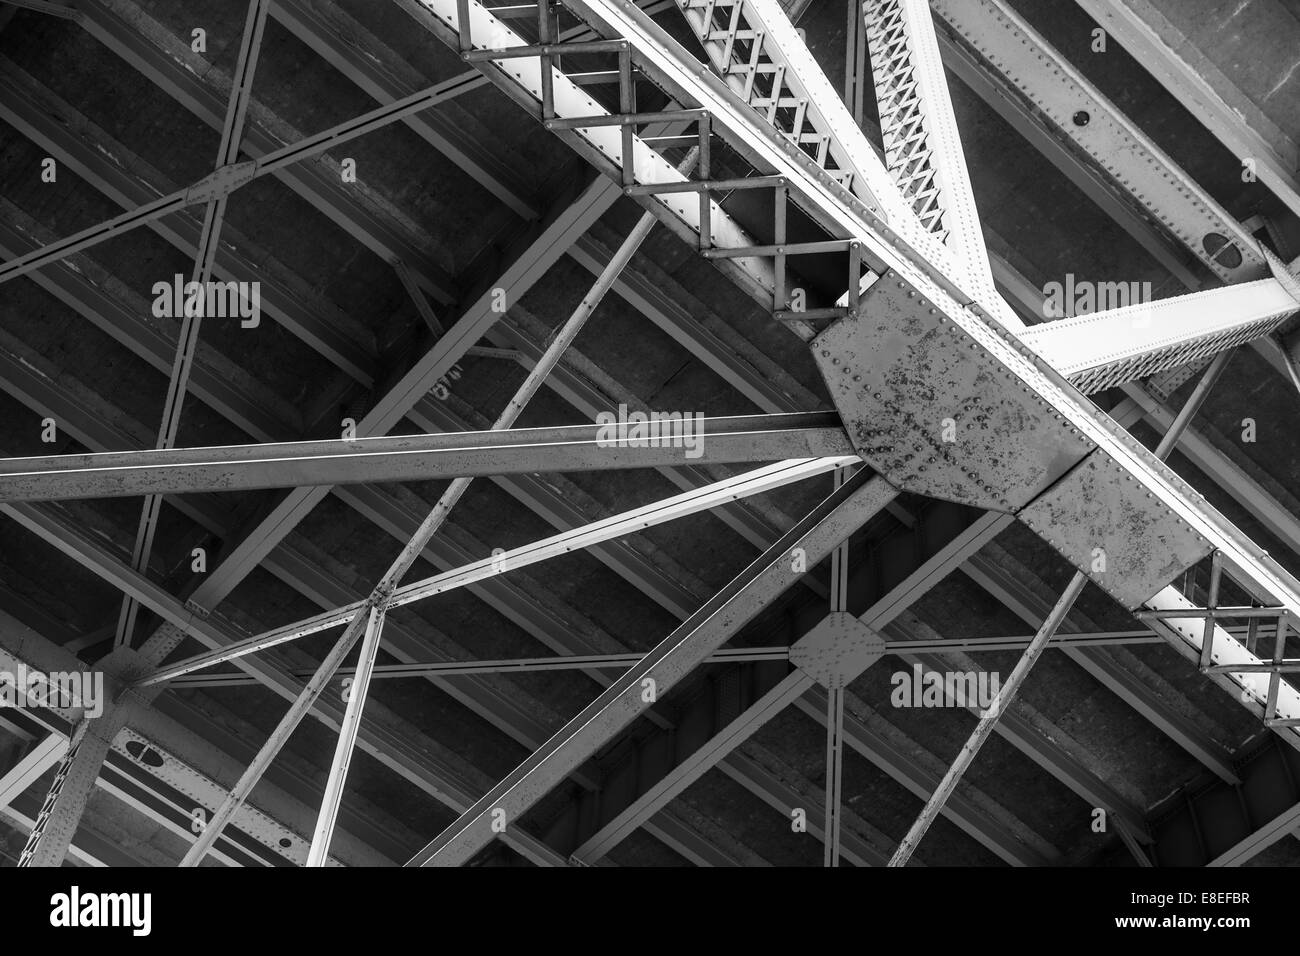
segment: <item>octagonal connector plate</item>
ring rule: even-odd
[[[855,678],[884,655],[886,644],[883,638],[853,615],[846,612],[832,612],[790,648],[790,661],[824,687],[843,686]]]
[[[812,352],[857,452],[895,487],[931,497],[1012,513],[1028,503],[1092,451],[1096,446],[1029,389],[1013,373],[897,276],[887,272],[863,295],[858,312],[836,322],[811,341]]]

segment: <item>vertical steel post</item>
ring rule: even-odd
[[[370,607],[360,655],[349,693],[347,705],[307,861],[308,867],[321,867],[325,865],[335,825],[379,646],[385,612],[383,606]]]

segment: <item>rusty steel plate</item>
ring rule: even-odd
[[[1212,551],[1211,543],[1194,530],[1173,511],[1166,508],[1106,454],[1098,450],[1018,515],[1025,524],[1128,609],[1135,609]]]
[[[825,687],[842,686],[854,679],[884,655],[887,645],[883,638],[853,615],[845,612],[832,612],[814,627],[790,648],[790,662]]]
[[[896,276],[887,272],[863,295],[858,312],[836,322],[811,341],[812,352],[858,454],[897,488],[924,495],[1003,512],[1017,511],[1086,456],[1096,446],[964,332]]]

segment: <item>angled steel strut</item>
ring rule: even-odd
[[[897,493],[888,483],[861,469],[699,610],[616,681],[545,744],[412,859],[408,865],[461,865],[502,832],[500,828],[515,826],[525,810],[638,716],[653,700],[670,689],[798,578],[800,572],[792,570],[791,550],[802,547],[810,566],[823,560],[836,545],[883,508]]]
[[[25,459],[0,459],[0,501],[47,500],[230,491],[272,487],[301,487],[539,472],[569,472],[669,465],[762,462],[807,457],[843,457],[853,450],[834,412],[687,420],[678,412],[674,417],[604,424],[318,441],[70,455]]]
[[[206,210],[190,281],[205,290],[213,274],[230,189],[251,179],[254,163],[236,165],[270,0],[252,0],[247,13],[215,169],[209,178],[186,193],[186,202],[206,201]],[[187,301],[181,324],[177,349],[170,375],[156,446],[165,450],[175,445],[205,309],[202,303],[194,310]],[[132,558],[133,567],[141,571],[148,563],[162,506],[162,496],[148,493],[142,506]],[[130,645],[139,606],[131,597],[124,597],[114,640],[114,647]]]
[[[565,5],[609,39],[629,43],[634,68],[663,87],[676,102],[703,107],[712,130],[754,167],[756,175],[784,178],[792,203],[830,238],[857,240],[865,266],[877,277],[863,296],[877,302],[820,334],[813,348],[859,451],[877,470],[907,489],[1015,512],[1079,566],[1091,566],[1092,528],[1123,528],[1120,512],[1135,511],[1164,531],[1155,542],[1178,557],[1150,564],[1152,540],[1110,540],[1111,571],[1093,577],[1130,608],[1152,600],[1173,614],[1179,603],[1158,595],[1161,574],[1166,582],[1211,551],[1220,550],[1233,577],[1265,606],[1284,605],[1294,627],[1300,608],[1300,586],[1132,438],[1106,419],[1038,355],[1001,331],[992,313],[962,288],[967,278],[947,274],[774,127],[721,78],[713,77],[648,18],[619,0],[573,0]],[[892,404],[873,398],[868,381],[903,373],[917,379],[916,399],[927,391],[922,379],[936,370],[919,363],[917,346],[898,355],[894,371],[870,368],[852,355],[881,354],[872,337],[896,332],[905,316],[926,340],[926,355],[970,356],[996,386],[924,408],[897,394]],[[498,38],[483,54],[517,47],[519,53],[484,69],[507,93],[540,116],[541,56],[483,8],[444,0],[420,0],[426,25],[454,46],[487,47],[473,36]],[[1018,460],[1014,441],[975,455],[968,443],[957,453],[909,428],[886,425],[909,413],[917,423],[984,414],[995,420],[1040,421],[1040,451],[1059,446],[1054,460],[1042,459],[1040,480],[1005,488],[999,462]],[[625,181],[621,136],[606,134],[615,114],[599,109],[576,116],[562,135],[607,174]],[[1089,500],[1100,507],[1086,522],[1061,510],[1065,490],[1035,503],[1041,492],[1068,472],[1074,493],[1100,481]],[[649,203],[678,233],[698,244],[699,209],[661,194]],[[755,297],[773,304],[760,254],[740,281]],[[1165,630],[1184,653],[1199,659],[1202,638],[1193,627]],[[634,139],[628,155],[636,181],[654,164],[651,147]],[[1241,645],[1227,631],[1214,637],[1221,663],[1259,663],[1256,657],[1227,660]],[[1282,687],[1278,714],[1300,717],[1300,697]],[[565,75],[551,67],[556,113],[566,113],[559,93]],[[876,330],[865,317],[886,311],[893,317]],[[1149,568],[1124,585],[1126,573],[1144,564]],[[1263,714],[1264,685],[1257,702],[1247,705]],[[1248,673],[1231,676],[1234,684],[1250,683]],[[462,18],[471,35],[464,39],[458,29]],[[778,42],[798,43],[792,32]]]

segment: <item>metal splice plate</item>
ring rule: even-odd
[[[1026,524],[1126,608],[1135,609],[1212,551],[1211,544],[1172,511],[1159,507],[1140,485],[1099,450],[1018,515]]]
[[[845,612],[832,612],[790,648],[790,661],[825,687],[842,686],[855,678],[884,655],[886,645],[883,638],[853,615]]]
[[[1096,447],[967,335],[892,273],[885,273],[863,296],[858,313],[839,321],[812,340],[813,354],[858,454],[895,486],[919,494],[1005,512],[1019,510]]]

